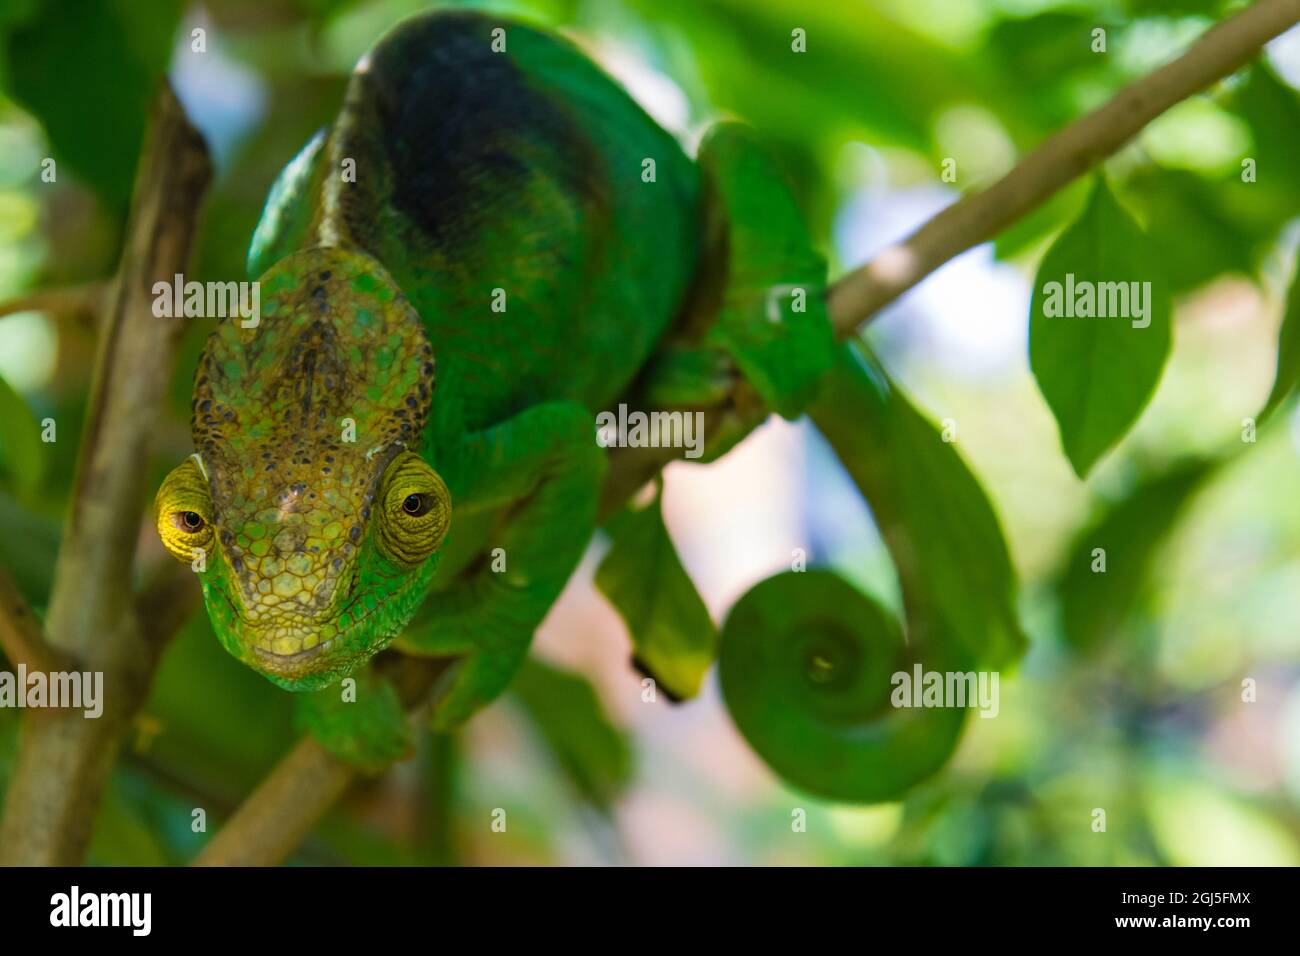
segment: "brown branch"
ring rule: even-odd
[[[1160,113],[1249,62],[1267,42],[1300,20],[1300,0],[1263,0],[1206,32],[1183,56],[1122,90],[1111,101],[1050,137],[989,190],[969,195],[946,209],[905,240],[836,282],[828,292],[828,307],[838,339],[848,339],[880,309],[952,257],[992,237],[1118,149]],[[199,857],[198,864],[272,864],[283,859],[346,788],[354,773],[312,741],[303,740],[244,805]],[[615,448],[602,494],[600,515],[606,518],[676,456],[671,448]],[[763,420],[767,412],[749,385],[738,377],[727,401],[706,411],[705,433],[713,437],[742,434]]]
[[[839,279],[830,289],[828,303],[833,324],[840,339],[848,338],[877,312],[956,255],[989,240],[1116,151],[1165,110],[1236,71],[1256,56],[1263,45],[1300,21],[1300,0],[1263,0],[1209,29],[1182,56],[1127,86],[1106,103],[1052,135],[987,190],[971,194],[941,211],[905,240],[883,251],[869,262]]]
[[[11,665],[15,667],[22,665],[29,671],[52,671],[64,669],[70,664],[69,659],[47,643],[39,621],[7,573],[0,568],[0,646]]]
[[[266,866],[278,864],[292,851],[347,788],[357,775],[356,769],[327,751],[311,737],[304,737],[280,762],[208,844],[193,863],[199,866]]]
[[[0,303],[0,317],[27,311],[46,312],[56,315],[68,315],[83,323],[92,324],[101,311],[109,289],[109,283],[97,281],[74,286],[41,290]]]
[[[47,618],[47,639],[56,650],[77,660],[79,669],[103,674],[103,714],[97,719],[86,718],[81,710],[26,711],[20,732],[19,747],[0,829],[0,864],[67,865],[82,862],[102,789],[121,742],[147,692],[161,647],[152,623],[142,629],[133,606],[133,557],[142,514],[150,446],[169,383],[183,320],[153,317],[151,286],[185,270],[200,203],[212,176],[206,146],[165,83],[154,103],[151,125],[142,154],[122,261],[103,318],[88,412]]]

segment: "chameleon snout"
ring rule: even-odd
[[[252,665],[277,676],[295,677],[315,671],[314,661],[327,658],[342,634],[359,621],[353,605],[357,603],[358,580],[348,560],[325,547],[300,526],[278,528],[275,534],[258,535],[256,526],[250,542],[246,530],[227,545],[228,558],[235,575],[234,587],[225,596],[233,612],[234,631]]]

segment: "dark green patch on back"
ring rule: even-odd
[[[594,213],[604,204],[609,175],[586,133],[556,101],[533,89],[511,55],[492,50],[493,19],[474,14],[457,13],[411,21],[374,50],[368,68],[358,73],[367,87],[368,101],[377,112],[382,142],[392,169],[392,201],[441,247],[450,247],[488,225],[493,196],[526,189],[531,177],[544,169]]]

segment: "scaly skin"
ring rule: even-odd
[[[719,332],[704,350],[731,355],[775,409],[794,415],[832,340],[819,297],[825,266],[810,251],[793,203],[745,135],[732,128],[711,140],[709,200],[697,165],[614,83],[566,41],[519,24],[475,13],[440,13],[414,17],[392,30],[357,67],[338,119],[285,169],[273,190],[249,252],[249,272],[262,277],[262,319],[256,329],[225,321],[208,341],[196,381],[193,426],[197,460],[178,467],[159,492],[159,531],[182,561],[202,548],[204,597],[217,636],[232,654],[287,689],[315,690],[347,674],[399,636],[406,652],[458,657],[435,691],[434,724],[452,727],[502,691],[523,661],[531,636],[579,560],[594,528],[605,458],[595,439],[594,412],[609,408],[645,368],[653,392],[655,355],[702,275],[723,275]],[[786,324],[772,322],[766,287],[793,281],[810,288],[812,309]],[[709,203],[733,224],[730,262],[700,261]],[[713,369],[713,361],[673,362],[663,367]],[[506,29],[507,52],[491,49],[497,27]],[[427,510],[414,518],[404,510],[411,500]],[[700,381],[700,394],[716,392],[716,381]]]

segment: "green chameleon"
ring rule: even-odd
[[[454,658],[434,689],[433,724],[454,727],[504,690],[522,664],[534,632],[576,566],[597,525],[597,504],[608,453],[597,440],[595,416],[631,394],[685,408],[717,399],[722,360],[736,365],[767,405],[790,417],[800,413],[836,353],[823,301],[825,268],[773,163],[743,125],[721,123],[707,134],[694,161],[618,86],[566,39],[502,18],[459,12],[422,15],[399,24],[357,65],[338,116],[287,165],[273,187],[248,255],[248,272],[261,281],[260,321],[224,320],[210,336],[197,369],[191,412],[195,454],[170,473],[157,493],[158,530],[170,552],[198,569],[211,624],[226,650],[285,689],[317,691],[350,675],[392,642],[406,653]]]

